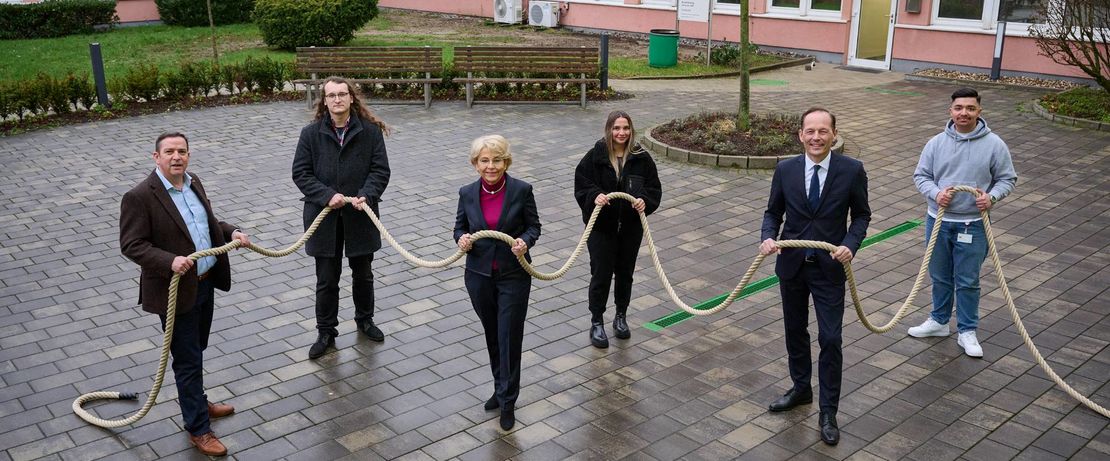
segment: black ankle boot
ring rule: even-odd
[[[619,311],[615,315],[612,326],[615,336],[619,339],[630,339],[630,331],[627,322],[625,312]]]
[[[589,334],[591,343],[594,347],[603,349],[608,348],[609,344],[607,336],[605,332],[603,322],[601,321],[593,321]]]

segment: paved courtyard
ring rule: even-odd
[[[903,324],[883,336],[869,333],[852,312],[846,312],[840,445],[829,448],[818,439],[816,405],[770,415],[766,405],[789,387],[777,288],[754,295],[713,316],[694,318],[654,333],[641,325],[675,311],[642,252],[630,311],[633,337],[596,350],[587,341],[587,256],[559,281],[534,281],[527,325],[517,427],[507,434],[498,430],[495,415],[480,408],[492,389],[484,341],[462,284],[461,265],[442,270],[415,269],[388,247],[376,257],[377,322],[388,335],[384,343],[370,343],[355,332],[348,283],[344,284],[338,350],[314,362],[306,358],[314,333],[312,260],[300,253],[278,260],[243,251],[232,253],[233,291],[216,295],[216,318],[205,365],[210,400],[235,404],[236,414],[212,425],[235,459],[462,459],[723,459],[1104,460],[1110,457],[1110,421],[1079,404],[1046,378],[1017,335],[991,269],[984,269],[981,331],[984,359],[964,357],[954,338],[914,339],[904,333],[927,313],[927,288]],[[149,152],[159,131],[184,130],[192,140],[191,170],[203,178],[219,217],[240,226],[260,245],[285,248],[301,233],[300,196],[289,175],[297,133],[310,117],[302,103],[278,103],[178,112],[53,129],[0,140],[0,459],[201,459],[183,432],[171,372],[150,414],[132,426],[108,431],[80,421],[69,408],[75,396],[97,390],[149,392],[162,342],[158,319],[136,308],[138,269],[119,254],[118,227],[119,198],[153,168]],[[1006,274],[1027,329],[1050,364],[1068,383],[1103,406],[1110,405],[1110,135],[1051,124],[1021,107],[1036,96],[1022,91],[984,90],[985,118],[1010,146],[1020,178],[1015,192],[992,213]],[[735,110],[737,94],[727,82],[617,83],[637,94],[634,99],[588,106],[492,105],[467,110],[461,102],[373,107],[395,130],[387,142],[393,175],[381,207],[384,223],[413,253],[436,260],[449,254],[458,188],[476,177],[466,158],[470,139],[498,132],[514,142],[511,174],[534,184],[544,233],[532,253],[542,270],[550,271],[568,257],[583,228],[572,195],[573,167],[601,132],[608,111],[627,109],[640,129],[701,110]],[[824,68],[812,76],[795,69],[758,77],[790,82],[779,86],[755,86],[754,109],[798,112],[815,103],[834,110],[850,154],[861,159],[869,171],[873,234],[924,215],[911,175],[923,143],[942,128],[952,87]],[[771,174],[694,166],[657,158],[664,188],[662,207],[650,220],[664,266],[682,298],[691,305],[731,289],[754,257]],[[866,309],[875,323],[886,323],[910,289],[923,251],[921,226],[859,252],[854,266]],[[102,418],[124,417],[140,407],[132,401],[89,405]],[[758,277],[773,273],[770,262]]]

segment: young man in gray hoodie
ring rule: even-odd
[[[993,205],[1011,193],[1018,180],[1008,148],[979,115],[982,110],[979,93],[969,88],[962,88],[953,93],[949,113],[951,117],[944,132],[933,137],[925,146],[913,176],[916,186],[927,202],[926,239],[930,236],[934,225],[941,226],[929,268],[933,286],[933,308],[929,317],[921,325],[909,328],[908,334],[915,337],[950,336],[949,324],[955,299],[958,331],[957,342],[969,357],[982,357],[983,352],[976,335],[980,292],[980,270],[988,249],[981,212],[991,209]],[[976,197],[965,193],[953,194],[952,187],[964,184],[976,188]],[[947,207],[941,223],[936,223],[937,205]]]

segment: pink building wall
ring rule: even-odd
[[[985,68],[990,68],[992,63],[995,36],[990,34],[962,33],[900,28],[896,30],[892,56],[899,59]],[[1088,78],[1088,76],[1077,68],[1058,64],[1046,57],[1039,55],[1034,39],[1026,37],[1007,36],[1004,43],[1002,66],[1003,71],[1016,71]]]
[[[116,11],[121,23],[145,21],[152,21],[160,19],[154,0],[117,0]]]

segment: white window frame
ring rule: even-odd
[[[767,12],[768,13],[786,16],[815,17],[820,18],[841,19],[844,5],[841,1],[841,10],[825,10],[812,8],[812,0],[799,0],[799,6],[796,8],[773,6],[773,0],[766,0]]]
[[[676,0],[642,0],[642,5],[651,6],[665,7],[676,8]]]
[[[983,16],[978,20],[943,18],[938,16],[940,0],[934,0],[932,4],[931,25],[936,26],[940,29],[971,30],[980,30],[993,32],[997,30],[998,16],[1002,0],[984,0]],[[1007,22],[1006,36],[1029,36],[1029,28],[1036,23]],[[1053,3],[1059,3],[1067,0],[1048,0]]]

